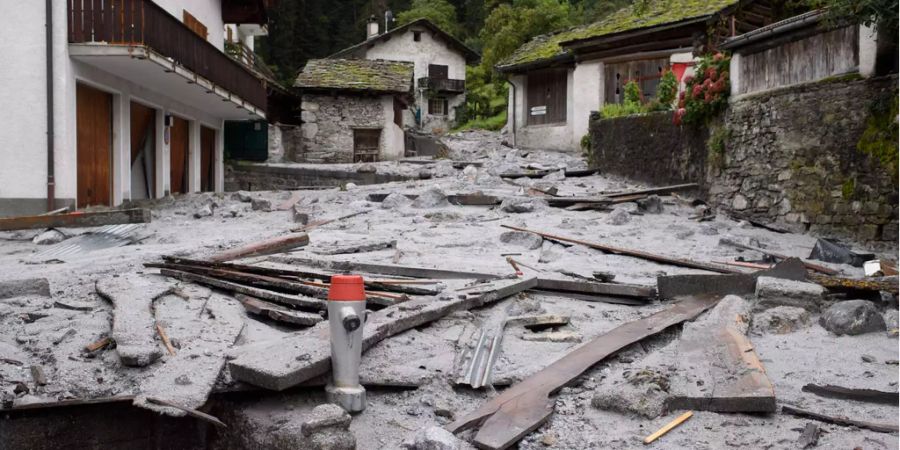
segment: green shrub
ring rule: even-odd
[[[857,144],[858,150],[877,160],[891,175],[895,184],[898,179],[898,168],[900,168],[900,158],[898,158],[898,96],[896,90],[892,95],[878,100],[870,108],[870,113],[866,123],[866,128]]]
[[[719,126],[712,129],[707,144],[709,165],[719,168],[723,168],[725,163],[726,143],[730,137],[730,133],[726,127],[722,126]]]
[[[667,108],[671,108],[676,98],[678,91],[678,82],[674,73],[670,70],[666,70],[660,81],[660,82],[657,88],[657,99],[658,103]]]
[[[626,102],[622,104],[616,104],[612,103],[604,105],[600,112],[601,118],[606,119],[646,113],[645,108],[639,103]]]
[[[673,123],[679,126],[682,122],[697,123],[705,122],[719,114],[727,105],[727,99],[730,93],[729,69],[730,57],[721,53],[703,56],[694,75],[685,78],[685,91],[681,94],[678,105],[673,118]]]
[[[589,133],[584,135],[583,135],[580,141],[580,145],[583,151],[589,151],[591,147],[591,137]]]
[[[639,85],[633,80],[627,82],[624,88],[624,104],[630,104],[628,103],[639,105],[642,103],[642,96]]]
[[[472,129],[479,129],[492,130],[494,131],[502,129],[507,123],[507,114],[505,110],[499,114],[491,117],[484,118],[472,119],[464,123],[455,129],[453,131],[458,131]]]

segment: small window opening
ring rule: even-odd
[[[413,34],[414,41],[417,42],[421,41],[421,32],[419,31],[414,31]]]

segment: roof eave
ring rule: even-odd
[[[548,68],[564,63],[574,63],[574,55],[567,53],[563,53],[551,57],[523,63],[504,65],[499,65],[495,66],[495,70],[502,73],[511,73],[524,72],[537,69]]]

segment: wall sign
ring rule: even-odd
[[[547,107],[545,106],[535,106],[530,108],[530,115],[535,116],[546,115],[547,111]]]

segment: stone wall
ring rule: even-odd
[[[707,133],[705,127],[673,126],[671,112],[657,112],[644,115],[601,120],[596,113],[591,117],[590,126],[591,141],[590,164],[603,172],[618,175],[645,182],[657,184],[675,184],[696,182],[705,187],[707,151],[706,147]]]
[[[351,163],[353,159],[353,128],[383,128],[385,121],[385,113],[380,96],[320,95],[306,94],[302,96],[301,113],[302,124],[300,146],[293,144],[290,159],[295,162],[322,163]],[[384,147],[384,132],[382,132],[382,141],[380,147]]]
[[[724,157],[710,165],[710,202],[719,208],[745,218],[775,224],[793,231],[808,231],[821,236],[848,237],[862,243],[897,242],[898,189],[889,169],[876,159],[860,151],[857,147],[875,103],[889,101],[896,96],[897,81],[895,77],[847,81],[824,81],[775,90],[740,98],[731,103],[725,115],[726,133]]]
[[[721,213],[798,232],[809,232],[818,236],[844,238],[873,247],[885,246],[895,248],[898,240],[898,187],[891,169],[857,148],[875,104],[889,102],[896,97],[897,76],[876,79],[825,80],[734,98],[718,123],[708,131],[672,126],[670,113],[604,120],[594,117],[591,121],[591,164],[605,172],[619,174],[658,185],[689,181],[700,182],[707,200]]]
[[[411,178],[396,175],[364,172],[357,172],[350,170],[333,169],[314,167],[301,167],[282,165],[273,165],[243,162],[238,162],[226,166],[225,177],[225,191],[232,191],[245,190],[249,191],[260,190],[291,190],[307,186],[322,186],[337,187],[350,183],[359,185],[387,183],[397,181],[406,181]]]

